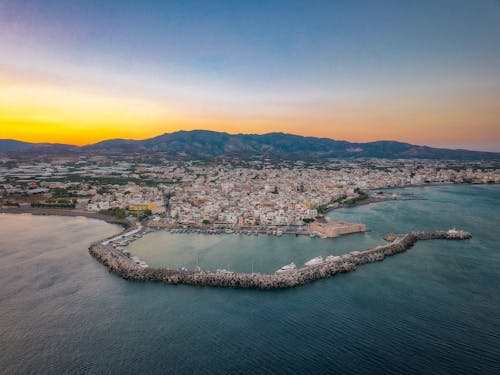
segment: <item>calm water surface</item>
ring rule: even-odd
[[[381,203],[334,211],[329,216],[341,220],[364,222],[370,231],[333,240],[310,239],[306,237],[220,236],[155,233],[135,243],[130,247],[149,263],[174,266],[200,264],[206,268],[230,267],[237,270],[270,272],[292,260],[299,264],[317,255],[337,254],[356,249],[364,249],[382,242],[381,238],[387,231],[434,230],[456,226],[473,232],[473,240],[460,242],[434,241],[419,242],[409,251],[381,262],[361,267],[355,272],[316,282],[297,289],[274,291],[220,289],[128,282],[110,274],[87,253],[90,242],[118,232],[120,227],[84,218],[39,217],[28,215],[0,215],[0,374],[109,373],[115,374],[158,373],[372,373],[500,373],[500,244],[500,186],[443,186],[400,190],[408,200]]]

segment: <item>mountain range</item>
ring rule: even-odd
[[[262,156],[273,158],[294,159],[357,158],[370,157],[398,159],[413,158],[463,160],[486,160],[500,159],[500,153],[454,149],[435,148],[394,141],[379,141],[363,143],[357,143],[326,138],[308,137],[282,133],[271,133],[259,135],[253,134],[232,134],[203,130],[178,131],[143,140],[113,139],[102,141],[91,145],[79,146],[63,144],[41,143],[31,143],[14,140],[0,139],[0,153],[14,154],[18,153],[29,154],[65,155],[72,154],[104,154],[155,153],[159,152],[175,157],[198,159],[208,159],[220,157],[235,157],[244,158]]]

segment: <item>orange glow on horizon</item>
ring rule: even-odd
[[[226,109],[216,112],[207,112],[196,107],[189,113],[148,98],[111,95],[75,88],[40,83],[29,81],[20,83],[0,78],[0,139],[14,139],[31,142],[45,142],[84,145],[115,138],[144,139],[179,130],[205,129],[230,133],[251,133],[260,134],[272,132],[281,132],[307,136],[323,137],[354,142],[363,142],[379,140],[394,140],[418,144],[459,144],[466,141],[479,144],[484,140],[500,138],[495,110],[481,112],[481,108],[472,111],[467,105],[459,106],[455,100],[439,107],[427,105],[425,112],[412,103],[400,101],[388,109],[362,104],[355,106],[344,103],[334,112],[327,109],[304,110],[286,109],[262,111],[255,110],[255,114],[243,113]]]
[[[9,138],[32,142],[66,143],[80,145],[97,142],[105,139],[121,137],[126,138],[141,138],[147,135],[155,135],[160,123],[164,124],[175,120],[173,114],[162,105],[140,98],[110,96],[88,92],[81,90],[56,86],[27,83],[17,84],[0,82],[0,121],[1,127],[0,138]]]

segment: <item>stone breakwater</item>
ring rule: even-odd
[[[142,281],[159,281],[169,284],[182,284],[204,286],[265,289],[279,289],[297,287],[316,280],[330,277],[338,273],[354,271],[357,266],[382,260],[386,257],[398,254],[407,250],[420,240],[442,239],[451,240],[461,240],[471,238],[471,234],[463,231],[449,230],[451,231],[417,232],[412,232],[399,237],[391,243],[363,251],[354,251],[340,256],[330,257],[322,263],[297,269],[291,270],[285,273],[271,274],[205,271],[198,268],[194,270],[177,270],[148,267],[142,267],[125,254],[108,245],[97,243],[90,245],[89,253],[106,266],[109,271],[127,280]]]

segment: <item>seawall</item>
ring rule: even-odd
[[[89,249],[90,254],[103,264],[109,271],[127,280],[144,281],[159,281],[169,284],[182,284],[204,286],[265,289],[279,289],[297,287],[316,280],[330,277],[338,273],[350,272],[355,270],[357,266],[382,260],[386,257],[398,254],[409,249],[419,240],[443,239],[450,240],[462,240],[471,238],[471,234],[463,231],[435,231],[433,232],[412,232],[399,237],[393,242],[363,251],[355,251],[339,256],[332,257],[320,264],[305,267],[278,274],[270,274],[204,271],[200,269],[192,270],[176,270],[141,266],[135,262],[127,255],[107,244],[99,243],[92,244]]]

